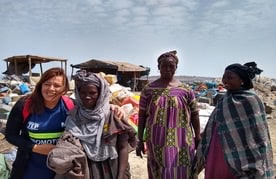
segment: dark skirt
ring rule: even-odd
[[[104,161],[97,162],[89,160],[88,163],[89,164],[90,176],[91,179],[115,179],[117,178],[118,170],[118,158],[112,160],[108,159]],[[125,172],[125,179],[130,179],[131,177],[129,164]]]

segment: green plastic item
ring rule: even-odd
[[[0,154],[0,178],[3,179],[8,179],[9,177],[9,171],[6,165],[5,158],[3,154],[1,152]]]

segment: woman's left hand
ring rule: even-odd
[[[35,144],[32,150],[33,152],[38,153],[44,155],[48,155],[48,153],[56,146],[52,144]]]

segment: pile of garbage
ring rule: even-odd
[[[211,80],[199,81],[191,81],[187,82],[195,92],[196,97],[198,101],[199,113],[200,117],[201,131],[203,130],[208,120],[210,115],[215,107],[214,107],[219,99],[226,93],[226,89],[223,86],[221,77],[210,81]],[[276,79],[273,79],[259,76],[253,81],[254,85],[254,89],[255,93],[259,96],[264,103],[268,121],[269,120],[276,120]]]
[[[8,75],[0,78],[0,119],[2,123],[4,123],[12,107],[19,98],[30,93],[34,89],[35,85],[34,83],[28,83],[28,79],[27,81],[26,78],[14,75]],[[126,113],[130,120],[130,122],[137,126],[139,105],[140,92],[132,92],[129,87],[125,87],[117,83],[117,79],[116,75],[107,74],[100,72],[99,74],[109,83],[111,92],[112,92],[111,103],[116,104],[123,107]],[[194,91],[199,104],[200,111],[205,112],[206,107],[209,110],[215,106],[218,99],[222,97],[226,91],[223,87],[222,83],[220,78],[210,81],[193,81],[192,77],[189,82],[185,81]],[[276,119],[276,81],[265,77],[258,77],[254,82],[254,89],[264,102],[266,107],[266,111],[268,115],[268,118]],[[73,93],[74,85],[73,79],[70,83],[70,91],[68,93],[73,99],[74,97]],[[206,114],[201,115],[206,117]]]
[[[35,86],[35,83],[29,83],[25,78],[14,75],[1,77],[0,82],[0,146],[1,144],[0,153],[0,162],[5,159],[8,168],[10,169],[16,154],[16,148],[8,143],[5,139],[4,132],[6,121],[12,107],[19,98],[32,92]],[[198,103],[201,127],[200,128],[202,132],[206,125],[210,115],[214,109],[217,101],[220,98],[225,94],[226,90],[224,89],[220,79],[216,79],[213,81],[192,81],[186,82],[195,92]],[[140,92],[133,92],[129,87],[125,87],[117,83],[117,79],[116,75],[105,74],[101,72],[100,75],[109,83],[112,94],[111,99],[111,103],[121,106],[124,110],[130,123],[135,129],[137,132],[138,120],[139,120],[138,116],[139,106]],[[271,79],[264,77],[260,77],[254,81],[254,90],[264,102],[266,109],[268,119],[276,119],[276,80]],[[73,88],[74,90],[74,81],[70,81],[70,90],[67,94],[74,99]]]
[[[258,77],[260,78],[256,78],[254,82],[254,90],[261,99],[264,102],[267,115],[268,120],[269,119],[276,120],[276,79],[273,79],[265,77]]]

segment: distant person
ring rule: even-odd
[[[148,175],[150,179],[165,179],[180,178],[182,179],[189,178],[191,173],[191,164],[193,160],[195,147],[201,138],[200,133],[199,115],[195,96],[192,90],[183,84],[178,80],[174,78],[174,76],[178,63],[178,58],[176,55],[176,51],[171,51],[160,55],[157,61],[160,72],[160,78],[145,86],[141,94],[140,100],[138,128],[138,136],[139,142],[136,151],[137,156],[142,157],[142,153],[145,153],[144,141],[146,142],[147,152],[147,157]],[[142,137],[145,131],[145,139]]]
[[[6,126],[5,136],[8,142],[18,147],[16,158],[14,162],[10,177],[10,179],[53,179],[56,173],[46,167],[46,161],[48,153],[54,148],[57,141],[65,129],[65,121],[69,110],[73,109],[74,105],[73,101],[65,95],[69,88],[68,80],[63,69],[59,68],[51,68],[44,72],[41,78],[35,87],[34,91],[29,95],[18,100],[12,109],[9,115]],[[113,106],[114,109],[117,115],[122,116],[122,111]]]
[[[88,171],[84,172],[84,168],[82,168],[82,178],[99,179],[125,179],[130,178],[130,174],[128,161],[129,143],[132,147],[136,147],[136,134],[134,128],[129,125],[126,119],[121,119],[117,117],[115,113],[111,110],[109,102],[111,94],[109,87],[106,81],[98,75],[91,72],[87,72],[83,70],[77,73],[74,77],[76,89],[75,87],[76,104],[75,108],[71,111],[69,113],[65,123],[66,129],[65,131],[70,133],[75,137],[79,139],[88,160]],[[77,160],[79,160],[79,155],[70,148],[66,149],[61,145],[60,147],[63,154],[59,156],[54,154],[60,150],[53,149],[49,154],[48,165],[55,171],[58,167],[59,173],[66,173],[66,175],[79,175],[80,170],[75,171],[73,167],[68,170],[68,166],[63,164],[67,163],[68,158],[72,160],[72,166],[77,165]],[[76,155],[70,155],[71,153]]]
[[[202,136],[202,139],[198,147],[193,168],[195,176],[205,167],[205,179],[221,179],[250,178],[273,178],[273,158],[272,149],[268,125],[266,119],[265,109],[263,103],[257,95],[252,91],[253,85],[252,81],[256,74],[260,74],[261,70],[257,68],[257,65],[254,61],[243,65],[239,64],[232,64],[226,67],[222,79],[224,86],[227,90],[226,94],[218,101],[216,107],[210,117]]]

